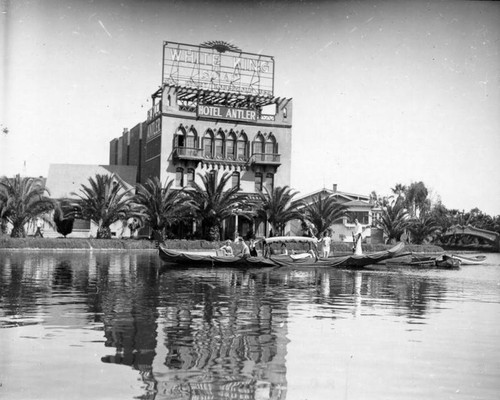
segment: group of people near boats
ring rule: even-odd
[[[233,251],[233,247],[231,245],[231,240],[227,240],[223,246],[220,249],[225,256],[235,256],[246,257],[250,256],[255,257],[258,255],[256,248],[256,243],[255,239],[251,238],[248,246],[242,237],[237,237],[235,241],[237,249],[237,252]]]
[[[257,242],[254,238],[250,239],[248,245],[242,237],[238,236],[235,240],[236,248],[237,249],[233,250],[232,241],[228,239],[220,249],[220,250],[224,256],[252,257],[256,257],[258,253],[256,248]],[[309,244],[309,250],[305,253],[315,258],[328,258],[331,251],[332,238],[329,232],[324,232],[322,237],[315,242]],[[356,218],[354,222],[353,241],[353,246],[352,250],[355,255],[362,255],[362,246],[361,246],[364,228]],[[263,249],[262,254],[265,258],[275,254],[289,255],[289,252],[286,243],[281,243],[280,251],[275,251],[266,241],[266,239],[262,239]],[[318,250],[318,244],[321,249],[321,251]],[[293,249],[291,255],[294,255]]]
[[[256,257],[258,253],[256,248],[257,242],[254,238],[250,239],[248,245],[242,237],[238,236],[234,241],[235,245],[233,249],[232,240],[227,240],[219,250],[225,256],[250,257]],[[316,241],[309,243],[309,250],[303,255],[317,258],[326,258],[330,257],[332,238],[329,232],[324,232],[322,237]],[[361,245],[364,227],[363,227],[356,218],[353,236],[353,253],[356,255],[362,255],[362,249]],[[294,250],[290,253],[285,242],[282,243],[279,251],[272,249],[269,243],[266,242],[266,239],[262,239],[263,250],[262,255],[267,258],[272,255],[278,254],[289,255],[294,255]],[[318,244],[321,250],[318,250]]]

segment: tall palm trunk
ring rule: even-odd
[[[26,237],[26,233],[23,226],[14,226],[11,233],[11,237],[16,238],[24,238]]]
[[[111,230],[109,227],[105,227],[99,226],[97,232],[97,239],[111,239],[112,235],[111,234]]]

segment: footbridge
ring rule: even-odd
[[[441,236],[441,240],[444,244],[452,246],[460,246],[473,247],[477,246],[479,248],[490,247],[495,251],[500,251],[500,234],[496,232],[473,227],[474,226],[468,225],[464,226],[460,225],[456,225],[451,227]]]

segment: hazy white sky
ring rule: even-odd
[[[389,194],[396,183],[423,182],[447,207],[467,210],[476,207],[489,214],[500,215],[500,2],[434,1],[366,1],[344,2],[322,1],[169,1],[1,0],[2,63],[0,125],[9,129],[8,135],[0,133],[0,175],[28,174],[46,176],[51,163],[108,164],[109,141],[145,118],[151,95],[161,83],[162,44],[164,40],[194,44],[210,40],[223,40],[233,43],[244,51],[275,56],[275,96],[294,98],[292,172],[292,187],[304,194],[337,183],[339,190],[367,194],[373,190],[382,195]]]

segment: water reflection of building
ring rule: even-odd
[[[172,378],[159,385],[160,393],[170,394],[189,389],[196,399],[243,398],[283,399],[286,392],[286,372],[285,365],[286,343],[286,302],[276,302],[264,295],[264,281],[267,275],[252,275],[234,271],[227,271],[216,276],[209,281],[183,276],[168,275],[169,282],[177,287],[181,287],[188,293],[178,293],[170,298],[166,298],[159,321],[163,324],[159,330],[158,341],[164,343],[165,351],[161,360],[165,362],[156,369],[156,373],[168,375]],[[194,376],[188,383],[181,377]]]

